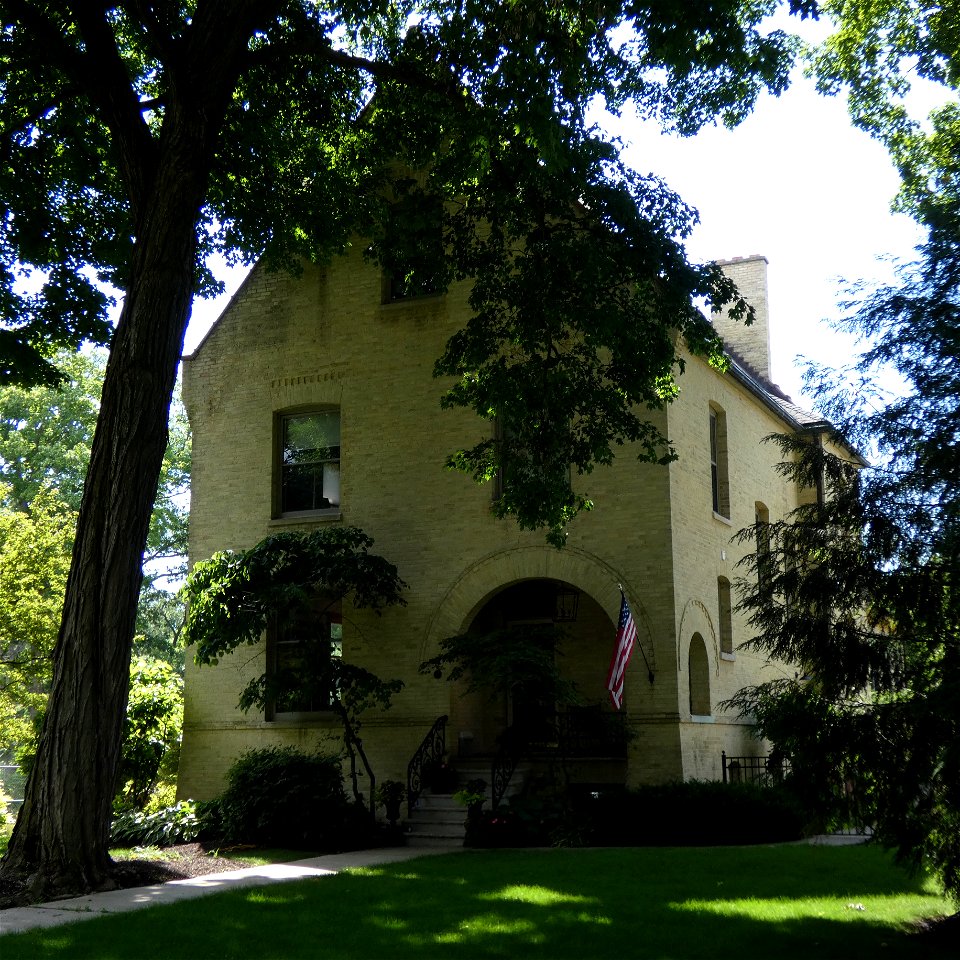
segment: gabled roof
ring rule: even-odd
[[[799,432],[813,432],[828,431],[835,434],[835,428],[827,419],[798,405],[777,385],[760,374],[729,345],[725,343],[725,348],[730,360],[729,373],[740,383],[793,429]],[[862,468],[870,465],[859,452],[838,438]]]

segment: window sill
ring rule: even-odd
[[[385,300],[381,302],[381,307],[388,309],[392,309],[404,306],[418,305],[441,301],[445,297],[446,293],[429,293]]]
[[[690,722],[697,723],[712,724],[715,722],[715,718],[711,715],[700,715],[692,714],[690,718]]]
[[[730,662],[736,662],[736,654],[731,652],[721,652],[720,655],[721,660],[724,660]]]
[[[732,526],[732,520],[728,517],[716,512],[717,511],[712,511],[712,515],[714,519],[723,523],[728,526]]]
[[[338,510],[308,511],[271,518],[267,523],[272,527],[318,522],[334,522],[342,519],[342,511]]]
[[[339,724],[339,718],[331,711],[306,711],[302,712],[288,712],[277,714],[264,722],[273,725],[299,726],[307,723],[317,725]]]

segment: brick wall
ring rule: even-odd
[[[707,643],[713,704],[766,674],[761,659],[737,651],[732,660],[719,657],[716,577],[735,579],[740,550],[729,543],[734,531],[753,520],[754,502],[762,499],[774,520],[794,502],[773,470],[778,453],[759,439],[784,427],[735,381],[690,357],[678,400],[658,421],[682,458],[669,468],[639,464],[626,448],[613,466],[584,478],[597,509],[574,522],[564,551],[547,546],[542,536],[490,516],[490,490],[442,467],[447,454],[484,436],[491,426],[468,413],[439,410],[443,383],[432,378],[432,364],[467,313],[465,287],[439,297],[382,306],[379,272],[363,260],[359,245],[324,269],[308,266],[297,280],[256,268],[196,355],[185,363],[184,391],[195,439],[190,552],[193,562],[224,548],[247,548],[275,531],[338,522],[362,527],[409,584],[408,605],[380,616],[344,609],[344,656],[407,684],[389,712],[364,721],[364,742],[379,778],[404,778],[407,760],[437,715],[452,714],[451,747],[459,730],[496,728],[495,716],[417,669],[446,636],[465,630],[490,596],[514,581],[541,577],[565,581],[585,593],[582,641],[570,654],[569,666],[592,695],[601,697],[623,585],[638,621],[639,641],[654,674],[653,685],[639,650],[627,672],[626,701],[629,721],[635,731],[627,777],[633,783],[704,774],[721,748],[740,753],[746,730],[714,707],[714,723],[691,723],[688,706],[687,653],[690,635],[698,631]],[[188,665],[180,795],[200,798],[217,794],[230,762],[246,748],[277,743],[334,744],[339,730],[331,719],[268,722],[235,709],[239,690],[265,667],[263,644],[243,648],[213,668]],[[271,519],[275,412],[313,405],[338,405],[341,412],[341,516],[298,522]],[[711,402],[726,410],[729,428],[731,522],[714,517],[711,507],[707,410]],[[746,628],[734,615],[734,645]]]

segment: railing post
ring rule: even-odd
[[[727,759],[725,751],[722,751],[722,780],[725,785],[728,781],[727,770]]]

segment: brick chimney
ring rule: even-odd
[[[726,276],[733,280],[743,297],[755,309],[755,317],[751,326],[745,326],[742,321],[733,321],[726,310],[712,314],[711,321],[729,349],[739,355],[758,373],[770,380],[770,348],[767,273],[768,260],[760,254],[717,262]]]

